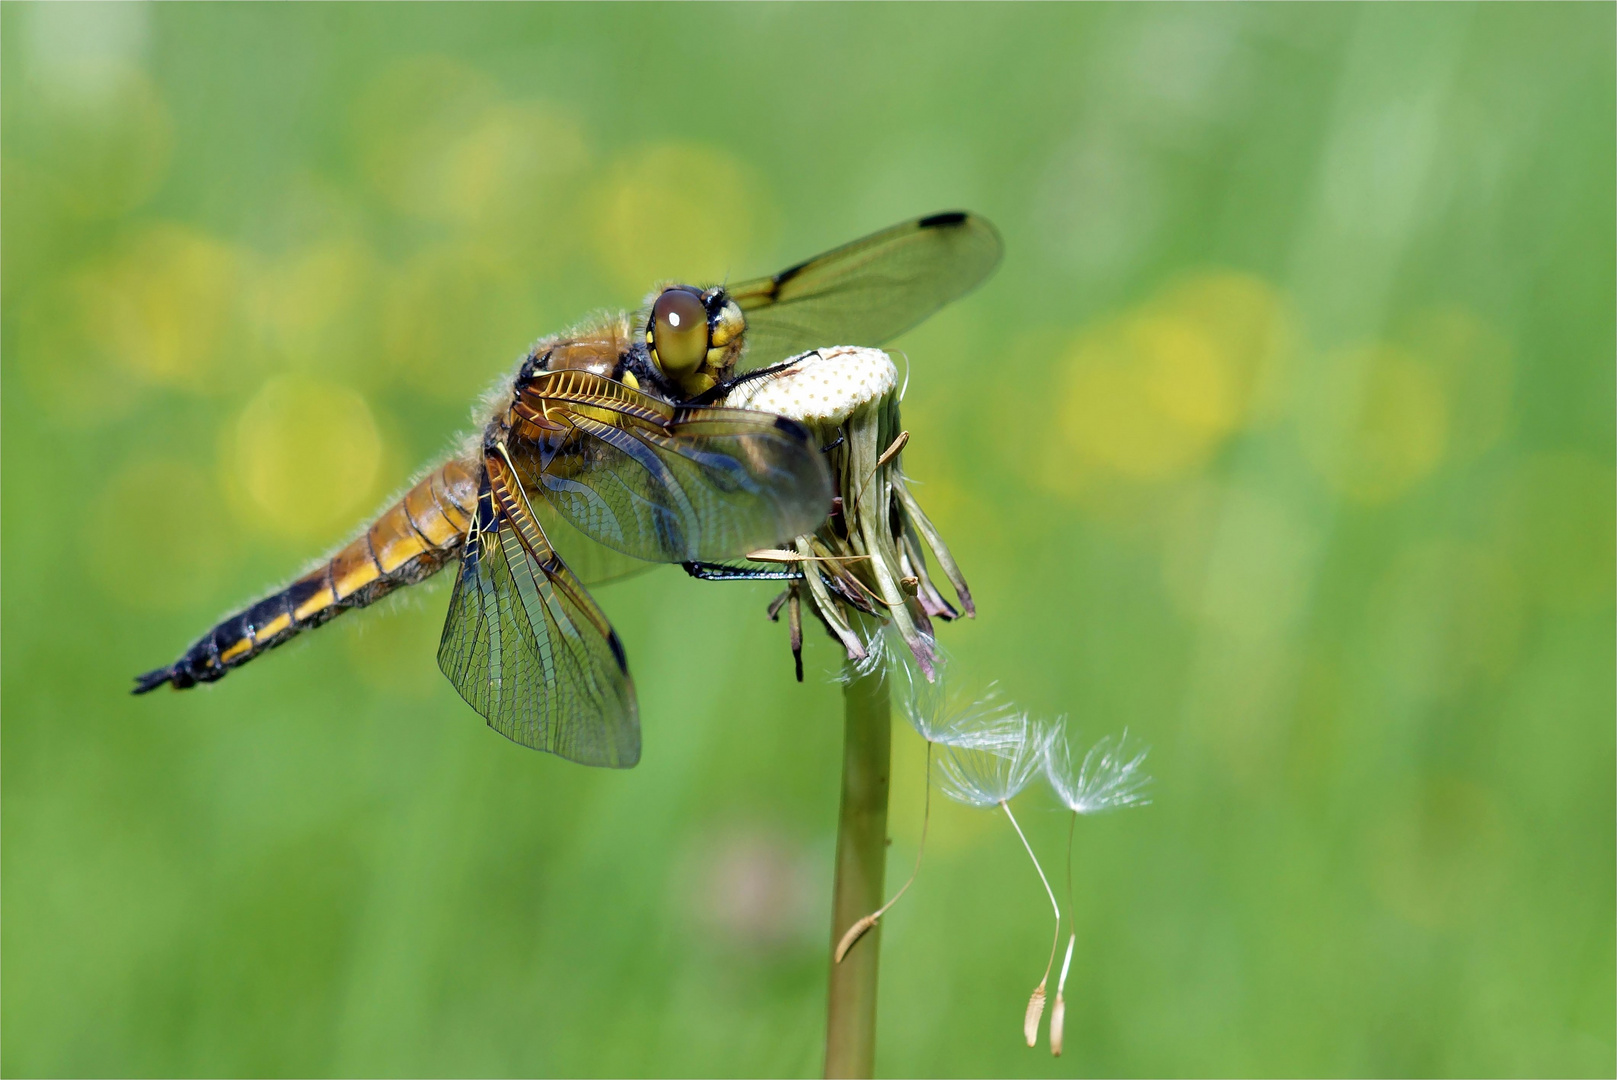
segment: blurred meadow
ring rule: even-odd
[[[1151,745],[1154,806],[1080,822],[1066,1056],[1025,1049],[1019,1022],[1050,940],[1047,901],[1005,821],[938,801],[920,881],[884,922],[878,1071],[892,1075],[1612,1075],[1614,1071],[1614,217],[1617,114],[1612,5],[806,6],[7,5],[0,9],[3,733],[0,1041],[5,1075],[817,1075],[820,1063],[841,720],[836,649],[813,634],[800,687],[765,585],[707,585],[665,568],[597,591],[627,648],[641,699],[645,759],[626,774],[589,770],[506,743],[461,702],[434,664],[448,582],[332,624],[202,690],[132,699],[129,681],[341,540],[468,425],[468,407],[530,344],[597,309],[632,306],[656,280],[750,277],[920,212],[969,207],[1001,228],[1008,255],[989,285],[908,335],[907,469],[971,581],[981,617],[942,631],[962,674],[1093,738],[1125,728]],[[901,721],[895,733],[890,883],[907,874],[921,823],[923,744]],[[1032,841],[1059,876],[1068,817],[1037,789],[1016,802]]]

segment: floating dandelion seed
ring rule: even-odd
[[[909,663],[896,664],[904,678],[901,708],[907,720],[928,745],[1013,752],[1023,737],[1023,716],[1012,703],[1002,697],[996,684],[991,683],[981,697],[961,694],[947,679],[927,680]]]
[[[1075,933],[1069,939],[1058,981],[1058,989],[1051,1013],[1050,1026],[1050,1045],[1052,1056],[1060,1056],[1063,1050],[1064,1030],[1064,986],[1070,967],[1075,941]],[[1071,916],[1072,901],[1069,888],[1069,920]]]
[[[1009,801],[1023,790],[1044,765],[1049,741],[1056,735],[1056,729],[1032,722],[1024,713],[1017,717],[1014,741],[986,747],[970,746],[949,746],[941,762],[942,788],[946,795],[966,804],[986,808],[997,806],[1004,811],[1028,853],[1051,902],[1056,924],[1050,956],[1043,976],[1030,997],[1024,1020],[1024,1034],[1029,1047],[1036,1046],[1038,1027],[1044,1010],[1048,977],[1059,941],[1061,910],[1041,865],[1010,808]]]
[[[1097,814],[1134,805],[1146,805],[1150,801],[1142,792],[1152,779],[1140,770],[1149,748],[1130,749],[1127,730],[1119,736],[1102,738],[1087,752],[1075,771],[1069,743],[1063,730],[1047,743],[1044,765],[1048,779],[1060,800],[1076,815]]]
[[[984,750],[1012,750],[1022,735],[1022,718],[1011,703],[1000,698],[993,684],[981,699],[964,698],[947,690],[944,679],[927,680],[920,674],[911,654],[892,647],[887,640],[890,629],[870,642],[868,653],[889,663],[882,675],[896,669],[902,677],[900,705],[908,721],[926,742],[923,824],[912,873],[900,889],[879,908],[856,921],[841,938],[833,958],[839,964],[853,944],[896,904],[916,880],[923,859],[930,818],[931,771],[933,744]],[[935,662],[941,669],[944,658],[942,652],[935,654]]]
[[[1001,806],[1021,792],[1043,766],[1048,729],[1034,722],[1024,713],[1012,713],[1002,723],[995,713],[984,713],[990,723],[980,739],[968,739],[958,744],[946,744],[946,751],[940,760],[941,787],[945,794],[959,802],[982,808]]]
[[[1142,791],[1152,780],[1141,770],[1148,748],[1129,749],[1127,729],[1118,737],[1105,737],[1095,743],[1075,769],[1064,723],[1052,732],[1044,747],[1044,767],[1047,778],[1060,800],[1073,813],[1069,825],[1066,879],[1069,921],[1073,923],[1072,852],[1073,835],[1078,817],[1149,803]],[[1050,1046],[1054,1057],[1062,1053],[1064,1017],[1064,989],[1075,945],[1076,932],[1074,923],[1059,978],[1055,1004],[1051,1016]]]

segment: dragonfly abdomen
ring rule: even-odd
[[[471,463],[455,458],[432,471],[376,519],[366,531],[317,568],[245,610],[221,621],[172,665],[138,676],[133,693],[144,693],[167,683],[179,689],[217,680],[233,668],[348,609],[370,605],[400,586],[417,583],[437,572],[460,548],[476,505],[478,478]]]

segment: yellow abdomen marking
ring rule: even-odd
[[[252,651],[255,643],[249,638],[242,638],[228,648],[220,652],[219,658],[221,663],[227,663]]]

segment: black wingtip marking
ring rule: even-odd
[[[812,436],[806,427],[800,422],[787,417],[776,415],[773,422],[775,428],[785,433],[793,440],[807,443],[812,440]]]
[[[935,214],[921,218],[917,223],[918,228],[926,229],[958,226],[966,221],[969,215],[962,211],[950,211]]]
[[[806,260],[779,272],[772,276],[770,298],[774,298],[781,287],[797,276],[815,260]]]
[[[146,673],[135,677],[136,686],[130,691],[134,695],[142,695],[170,682],[174,674],[174,670],[171,666]]]
[[[615,631],[609,629],[607,639],[615,659],[622,673],[627,675],[628,669],[625,651]]]

